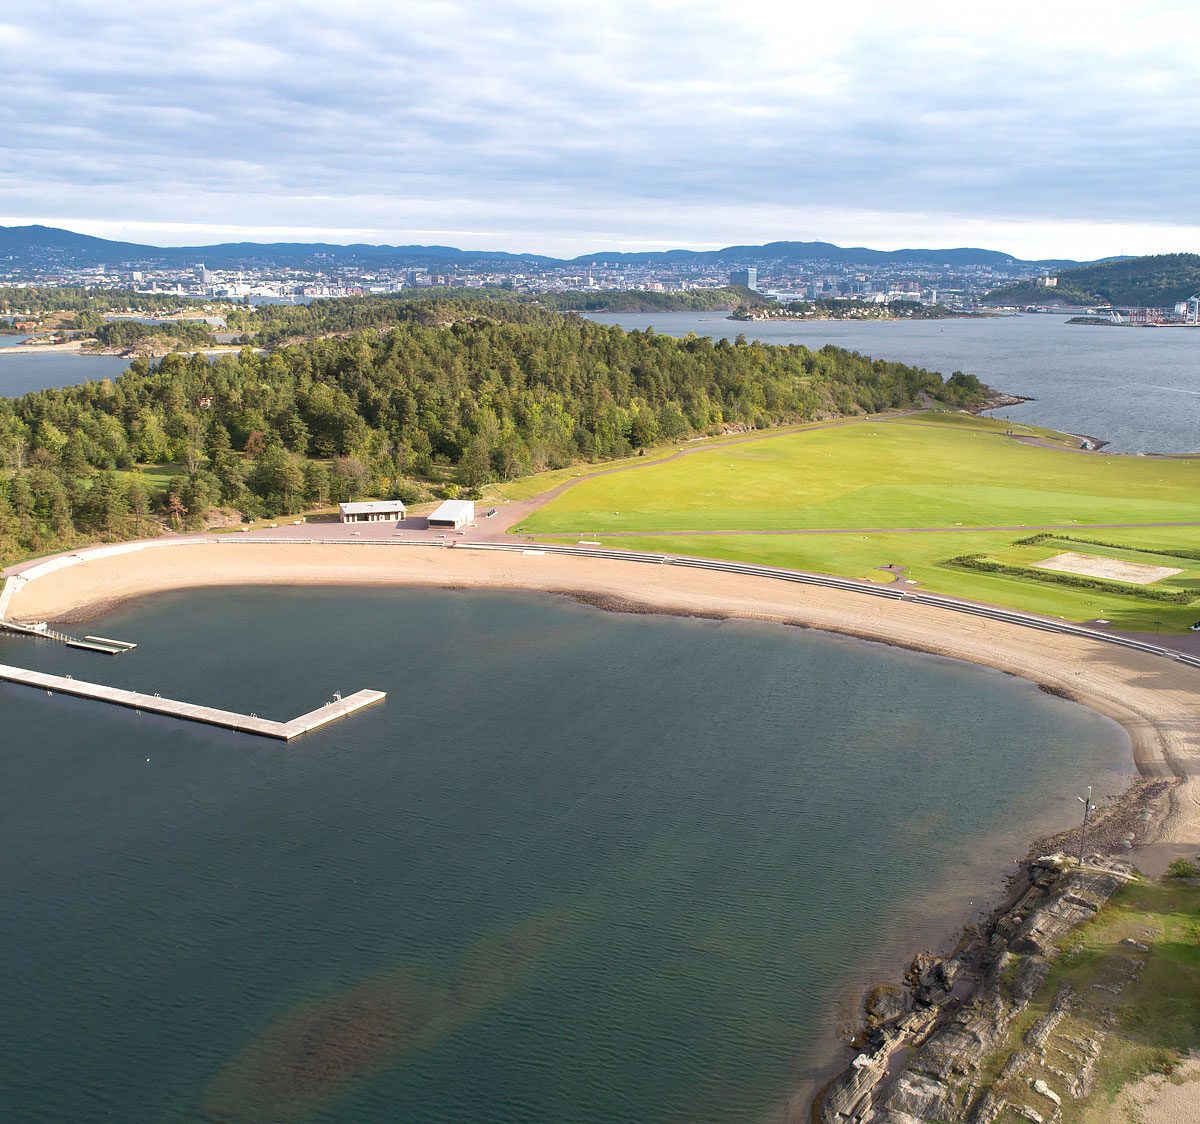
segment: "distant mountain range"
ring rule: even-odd
[[[984,265],[996,268],[1061,269],[1082,264],[1068,260],[1025,261],[1001,252],[977,248],[877,250],[864,247],[842,247],[826,242],[778,241],[759,246],[733,246],[711,251],[676,250],[629,253],[610,251],[589,253],[569,260],[541,255],[459,249],[445,246],[340,245],[321,243],[224,243],[204,246],[160,247],[103,239],[58,228],[37,226],[0,227],[0,268],[48,271],[63,268],[109,267],[152,268],[188,267],[202,262],[211,269],[294,268],[316,269],[343,266],[423,268],[467,268],[593,266],[605,264],[721,265],[731,268],[777,263],[789,265],[822,262],[863,266],[888,264],[958,268]]]

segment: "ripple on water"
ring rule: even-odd
[[[260,589],[171,594],[128,605],[92,625],[141,645],[104,668],[106,680],[263,712],[298,713],[334,690],[373,686],[389,691],[388,703],[286,749],[221,732],[1,687],[6,751],[0,755],[1,957],[6,966],[6,1017],[23,1032],[10,1041],[7,1099],[17,1118],[214,1120],[737,1121],[761,1118],[787,1099],[828,1040],[827,1018],[884,950],[943,937],[1037,819],[1072,800],[1080,774],[1119,783],[1127,742],[1113,725],[1010,676],[784,627],[612,615],[556,598],[457,591]],[[0,660],[94,676],[94,657],[0,639]],[[984,864],[964,867],[962,853],[986,839]]]

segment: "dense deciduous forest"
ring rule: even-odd
[[[735,424],[765,427],[792,421],[912,405],[925,393],[959,406],[977,402],[984,390],[973,376],[954,375],[945,384],[937,374],[828,347],[820,350],[632,332],[520,304],[427,303],[409,308],[414,320],[385,331],[362,331],[257,353],[248,348],[210,361],[202,355],[169,355],[156,364],[138,359],[121,378],[0,400],[0,556],[8,560],[89,539],[144,535],[157,525],[201,527],[216,508],[224,520],[278,514],[370,495],[403,498],[410,503],[581,461],[598,461]]]
[[[1166,254],[1103,262],[1060,272],[1056,287],[1046,288],[1033,281],[1022,282],[991,292],[986,300],[992,304],[1047,304],[1053,302],[1081,305],[1090,305],[1103,302],[1121,306],[1168,308],[1200,292],[1200,254]]]

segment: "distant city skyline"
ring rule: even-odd
[[[870,0],[836,12],[767,0],[754,8],[668,2],[561,5],[535,0],[321,5],[311,0],[157,4],[43,0],[0,14],[0,60],[8,77],[0,119],[0,225],[37,223],[154,245],[247,241],[423,243],[568,256],[597,250],[705,249],[778,240],[819,240],[880,248],[979,246],[1030,259],[1200,250],[1194,153],[1200,148],[1200,13],[1184,3],[1150,2],[1135,12],[1111,3],[964,5],[932,0],[915,9]]]

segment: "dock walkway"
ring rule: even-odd
[[[0,631],[5,631],[64,644],[66,647],[112,655],[117,655],[132,650],[138,646],[134,643],[91,636],[81,639],[49,628],[44,625],[33,625],[6,619],[0,619]]]
[[[71,678],[0,664],[0,680],[133,709],[225,728],[245,733],[287,741],[383,700],[386,692],[366,690],[333,701],[288,722],[279,722],[230,711],[163,698],[159,696],[75,680]]]

